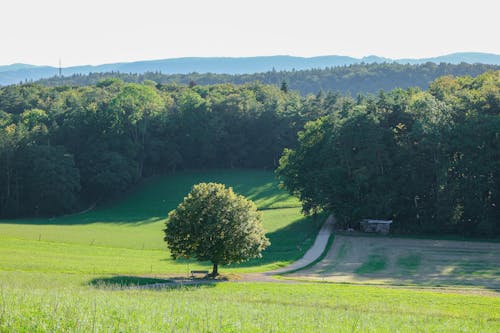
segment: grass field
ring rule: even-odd
[[[0,276],[0,331],[9,332],[219,332],[441,332],[497,332],[500,325],[500,305],[498,297],[438,293],[434,292],[329,284],[223,283],[204,286],[157,290],[144,290],[119,288],[115,285],[89,286],[92,276],[68,274],[52,274],[26,273],[20,280],[18,274],[4,271]]]
[[[309,332],[498,332],[500,328],[500,298],[496,295],[466,295],[425,291],[320,283],[293,283],[221,282],[206,285],[154,290],[138,289],[134,285],[167,281],[175,274],[187,274],[190,269],[208,268],[208,264],[171,260],[161,236],[165,215],[178,204],[193,184],[202,181],[218,181],[234,187],[235,191],[254,199],[264,215],[264,225],[272,244],[261,259],[235,266],[221,268],[223,273],[261,272],[283,266],[301,256],[312,243],[323,216],[315,222],[301,215],[299,202],[276,188],[276,182],[271,172],[237,170],[233,171],[189,172],[149,180],[126,196],[123,200],[84,214],[51,219],[31,219],[0,222],[0,332]],[[425,261],[414,253],[399,257],[395,264],[409,272],[417,271]],[[379,266],[388,262],[383,255],[367,262],[360,274],[376,274]],[[348,259],[352,249],[345,244],[337,256]]]
[[[386,284],[428,286],[457,287],[470,287],[483,288],[500,292],[500,243],[440,240],[432,240],[385,237],[364,237],[336,235],[333,247],[322,261],[307,270],[298,272],[293,276],[311,278],[334,282]]]
[[[0,248],[3,254],[0,258],[0,270],[9,270],[121,274],[182,273],[186,272],[188,262],[184,261],[173,262],[169,257],[162,231],[167,213],[175,207],[196,183],[203,181],[221,182],[233,187],[235,191],[255,201],[259,209],[263,211],[265,229],[272,244],[265,252],[262,259],[251,261],[233,268],[233,270],[262,271],[282,266],[300,257],[313,242],[320,220],[315,223],[309,218],[304,218],[300,212],[300,205],[297,200],[277,188],[277,183],[272,172],[245,170],[203,172],[185,172],[171,176],[157,177],[147,181],[121,201],[84,214],[48,219],[30,219],[10,221],[0,221]],[[191,261],[190,268],[209,267]]]

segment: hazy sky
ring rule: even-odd
[[[462,51],[488,52],[500,54],[500,0],[342,0],[302,0],[119,0],[0,0],[0,65],[21,62],[42,65],[57,65],[60,57],[64,66],[191,56],[247,56],[284,54],[306,56],[334,54],[360,57],[373,54],[392,58],[433,56]]]

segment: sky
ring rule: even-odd
[[[58,66],[60,58],[63,67],[79,65],[184,57],[290,55],[300,56],[345,55],[356,57],[375,55],[392,58],[420,58],[467,51],[500,54],[500,0],[342,0],[137,0],[0,0],[0,65],[23,63]]]

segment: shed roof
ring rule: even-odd
[[[393,221],[391,220],[379,220],[369,219],[365,219],[362,221],[367,223],[374,224],[392,224]]]

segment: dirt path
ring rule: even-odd
[[[331,214],[323,224],[319,232],[312,247],[308,250],[302,258],[296,261],[290,265],[282,268],[266,272],[264,274],[269,276],[273,275],[282,274],[293,271],[298,270],[309,265],[319,258],[323,253],[328,243],[329,238],[333,231],[334,219]]]
[[[241,278],[238,282],[263,282],[286,283],[299,283],[302,281],[294,280],[278,279],[273,276],[283,274],[301,269],[309,265],[318,259],[323,253],[328,243],[329,238],[333,231],[334,221],[333,215],[330,215],[323,224],[311,248],[306,252],[302,258],[285,267],[274,270],[261,273],[252,273],[242,274]]]
[[[239,279],[234,282],[263,282],[286,283],[303,283],[303,281],[293,280],[279,279],[273,276],[298,270],[309,265],[318,259],[323,253],[328,243],[329,238],[333,231],[334,219],[332,215],[330,215],[323,224],[316,237],[315,241],[310,249],[306,252],[302,258],[285,267],[270,271],[259,273],[249,273],[241,274]]]

